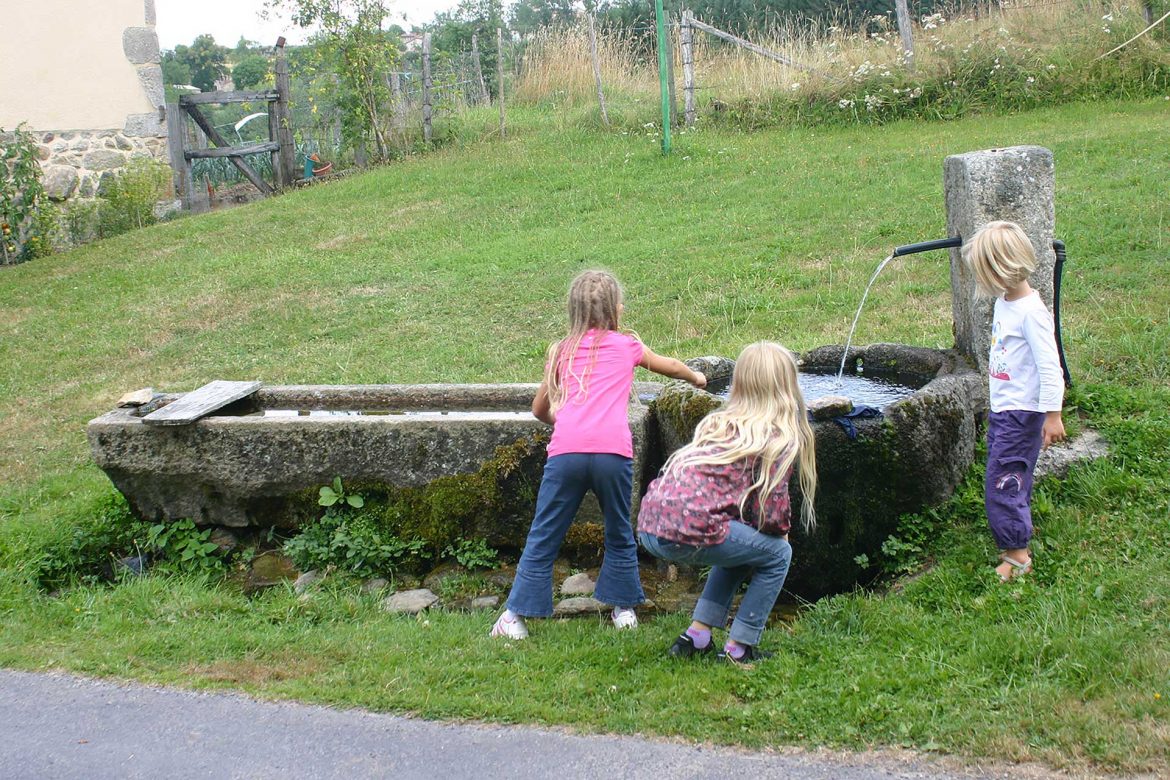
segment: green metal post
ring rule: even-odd
[[[663,0],[655,0],[656,24],[658,48],[658,63],[659,67],[663,133],[662,140],[662,151],[664,155],[669,154],[671,149],[669,89],[667,81],[668,76],[667,55],[667,43],[664,19]]]

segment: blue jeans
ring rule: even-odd
[[[729,633],[730,638],[739,644],[758,645],[768,618],[785,581],[791,559],[791,547],[789,542],[779,537],[762,534],[748,525],[732,521],[727,538],[720,544],[704,547],[679,544],[644,532],[639,535],[644,548],[656,557],[683,564],[712,566],[702,594],[693,612],[693,620],[714,627],[724,627],[734,597],[744,580],[751,579]]]
[[[567,532],[587,491],[592,489],[603,512],[605,523],[605,553],[594,596],[598,601],[620,607],[634,607],[645,600],[640,580],[636,544],[630,518],[632,486],[632,460],[616,454],[570,453],[551,457],[547,460],[538,494],[535,514],[506,607],[517,614],[529,617],[547,617],[553,614],[552,587],[552,568]]]

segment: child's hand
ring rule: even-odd
[[[702,389],[706,387],[707,381],[705,376],[702,372],[694,371],[695,376],[691,383],[697,388]]]
[[[1042,447],[1046,448],[1052,444],[1058,442],[1065,440],[1066,434],[1060,412],[1051,412],[1046,415],[1042,430]]]

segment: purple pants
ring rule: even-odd
[[[1033,534],[1030,504],[1033,484],[1033,471],[1042,444],[1045,413],[1030,411],[1011,410],[990,413],[987,437],[988,451],[985,486],[985,502],[988,524],[1000,550],[1026,548]]]

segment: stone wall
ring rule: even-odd
[[[18,41],[0,51],[0,94],[7,96],[0,108],[0,126],[13,128],[23,123],[38,143],[46,192],[53,201],[95,196],[102,180],[128,164],[133,157],[148,157],[164,162],[168,159],[164,93],[159,46],[155,28],[155,0],[115,0],[84,11],[61,0],[19,0],[15,34]],[[83,60],[70,53],[76,49],[87,52]]]
[[[132,157],[145,156],[165,162],[167,157],[167,137],[163,136],[133,136],[117,130],[42,132],[35,135],[39,143],[39,154],[44,172],[43,183],[47,194],[52,200],[62,201],[75,196],[86,198],[95,197],[103,176],[108,176],[127,165]]]

